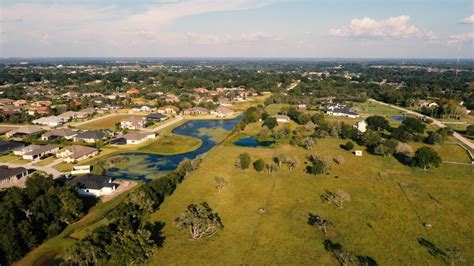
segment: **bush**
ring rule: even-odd
[[[249,154],[247,153],[241,153],[236,160],[235,165],[236,167],[244,170],[249,168],[251,162],[251,158]]]
[[[343,147],[342,148],[349,151],[350,149],[351,151],[354,147],[354,146],[353,142],[349,141],[345,144],[341,146]]]
[[[259,172],[263,171],[265,167],[265,163],[264,160],[260,159],[258,160],[256,160],[253,164],[254,169]]]

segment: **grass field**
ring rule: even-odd
[[[470,166],[444,164],[439,168],[426,171],[402,165],[392,157],[381,157],[365,153],[363,157],[356,157],[338,147],[342,140],[324,139],[319,141],[311,152],[285,145],[270,149],[263,149],[220,146],[210,152],[199,169],[192,173],[164,203],[150,219],[165,222],[164,232],[165,240],[163,248],[158,249],[150,265],[180,264],[185,265],[221,264],[305,264],[320,265],[337,264],[323,246],[324,236],[319,229],[306,224],[308,213],[318,214],[334,223],[332,241],[359,255],[370,256],[381,265],[442,265],[446,263],[439,258],[430,255],[426,246],[419,244],[419,240],[425,239],[441,250],[451,246],[458,246],[464,249],[466,258],[471,262],[474,258],[474,247],[470,244],[474,234],[471,228],[474,218],[465,215],[473,212],[474,200],[472,193],[474,187],[471,179],[474,168]],[[174,226],[173,221],[188,204],[206,201],[222,218],[225,229],[212,238],[196,242],[188,240],[188,234]],[[268,161],[276,154],[285,154],[298,157],[302,165],[292,171],[283,169],[277,174],[258,173],[253,170],[242,171],[235,168],[233,163],[238,153],[249,152],[253,159],[262,158]],[[317,153],[333,157],[338,155],[346,159],[342,165],[332,165],[331,174],[314,177],[303,172],[305,155]],[[351,194],[352,199],[342,210],[321,201],[320,196],[326,190],[342,189]],[[229,183],[219,194],[215,188],[214,176],[224,177]],[[266,214],[259,213],[258,208],[266,208]],[[423,223],[432,224],[431,228],[424,227]]]
[[[151,153],[157,154],[170,155],[188,152],[192,151],[198,148],[202,145],[202,141],[200,139],[191,137],[173,134],[166,136],[161,136],[155,141],[150,144],[137,149],[138,152]]]
[[[130,114],[112,114],[114,115],[109,115],[92,121],[80,124],[77,128],[87,130],[96,130],[113,129],[115,128],[115,124],[126,118],[134,116],[142,117],[142,115]]]
[[[399,115],[403,114],[403,112],[399,110],[387,106],[372,102],[368,101],[362,103],[358,102],[354,102],[354,104],[353,109],[359,113],[360,115],[364,117],[372,115],[380,115],[389,118],[393,116]]]
[[[279,113],[282,109],[283,108],[289,107],[292,105],[288,104],[271,104],[265,107],[266,111],[271,115],[275,115]]]
[[[34,164],[36,166],[45,166],[50,164],[54,162],[57,158],[54,156],[50,156],[50,157],[43,160],[39,162]]]

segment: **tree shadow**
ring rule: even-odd
[[[319,215],[311,214],[313,213],[308,213],[308,217],[307,224],[311,225],[312,226],[314,225],[321,220],[321,217]]]
[[[430,241],[424,238],[418,238],[418,243],[422,246],[426,248],[430,255],[431,255],[434,257],[438,257],[446,261],[446,258],[447,254]]]
[[[328,239],[327,239],[323,241],[323,245],[326,251],[333,252],[331,253],[338,252],[342,251],[342,245],[338,243],[335,243]]]
[[[372,257],[368,256],[356,256],[357,259],[359,263],[359,265],[376,266],[378,265],[376,261]]]
[[[395,159],[396,159],[401,163],[404,165],[408,166],[412,166],[413,164],[413,159],[410,157],[404,154],[398,153],[394,153],[393,155]]]
[[[147,223],[146,227],[152,232],[151,238],[155,243],[158,247],[162,247],[166,237],[164,236],[162,231],[166,223],[159,221],[156,222],[152,224],[151,223]]]

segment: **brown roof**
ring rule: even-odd
[[[98,149],[90,147],[78,145],[73,145],[65,148],[61,151],[66,150],[67,150],[73,154],[68,157],[75,159],[76,159],[88,154],[98,151]]]

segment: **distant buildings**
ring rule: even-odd
[[[40,127],[36,126],[24,126],[26,127],[21,127],[8,132],[5,134],[7,137],[16,138],[22,138],[37,133],[41,132],[44,130]]]
[[[59,139],[64,139],[71,140],[77,133],[77,132],[71,129],[67,128],[57,128],[59,129],[54,129],[45,133],[41,136],[41,138],[43,141],[47,141]]]
[[[352,118],[356,118],[360,117],[359,115],[346,105],[337,103],[339,104],[332,104],[327,106],[326,109],[326,114],[334,116],[339,116]]]
[[[124,119],[120,122],[120,126],[122,129],[137,130],[141,129],[145,127],[146,122],[142,117],[132,116]]]
[[[167,105],[158,108],[157,112],[161,114],[177,114],[179,112],[179,108],[171,105]]]
[[[155,123],[158,122],[168,119],[168,117],[160,113],[153,113],[145,116],[146,121]]]
[[[216,110],[211,111],[212,114],[216,115],[216,117],[225,117],[230,116],[236,113],[232,110],[224,107],[219,106]]]
[[[184,110],[183,113],[185,115],[197,115],[208,114],[211,112],[207,109],[202,107],[195,107]]]
[[[70,120],[70,119],[66,117],[53,116],[50,116],[46,117],[42,117],[38,119],[31,121],[35,124],[37,124],[52,127],[56,127],[61,125],[65,123]]]

